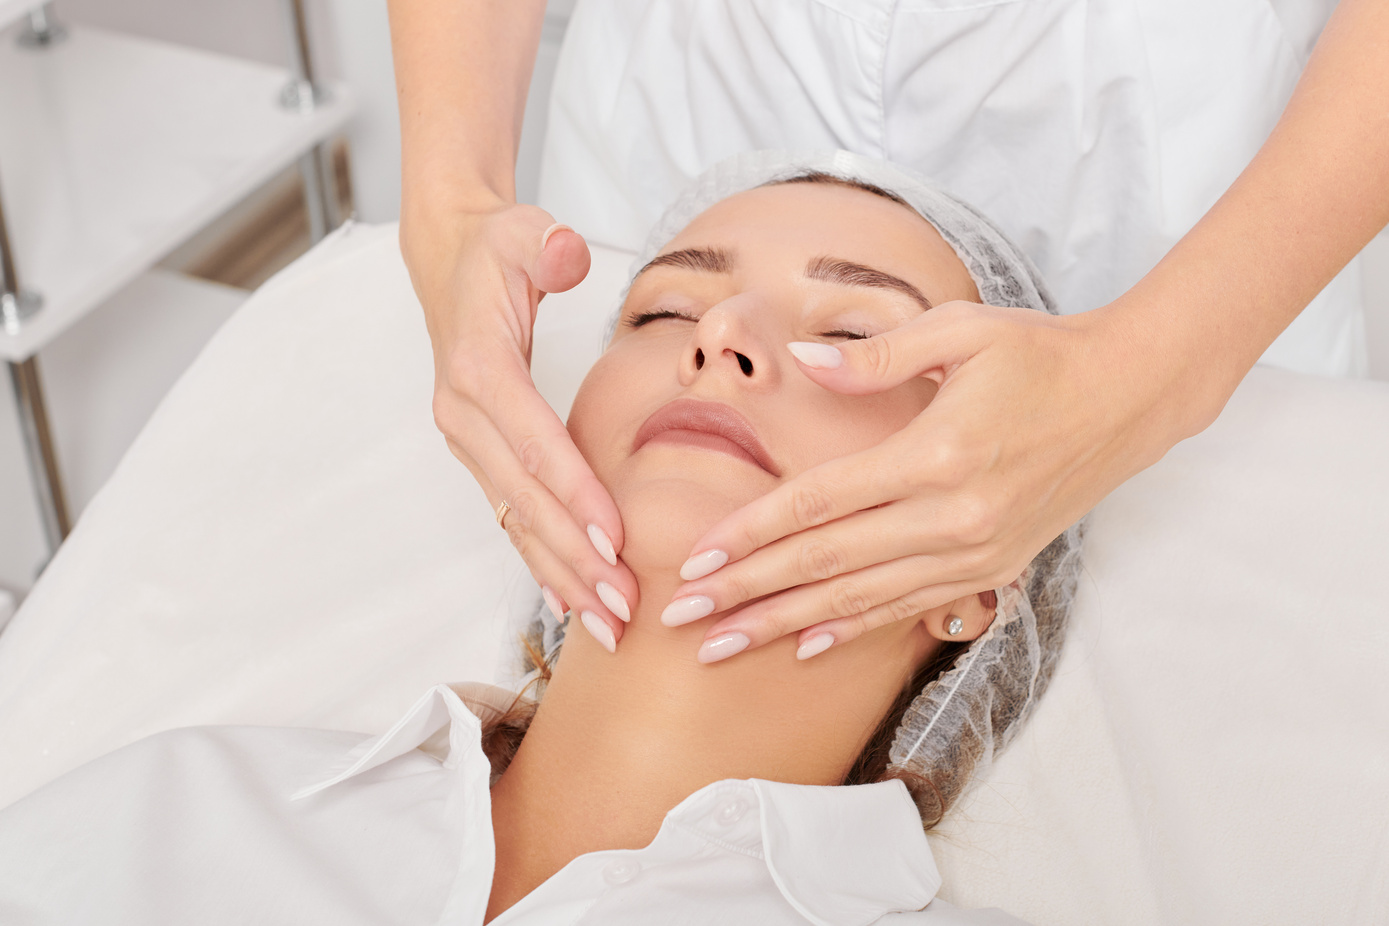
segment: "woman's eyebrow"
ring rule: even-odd
[[[808,279],[848,286],[866,286],[894,290],[909,296],[921,305],[924,311],[934,307],[924,294],[909,282],[880,270],[849,261],[830,257],[818,257],[808,263],[805,274]]]
[[[657,256],[640,269],[633,279],[639,277],[648,270],[660,266],[670,266],[703,272],[722,273],[729,273],[733,270],[735,259],[733,252],[721,248],[712,247],[708,248],[686,248]]]

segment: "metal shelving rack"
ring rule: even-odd
[[[41,349],[230,207],[296,161],[303,176],[312,239],[317,241],[338,224],[323,142],[342,129],[353,108],[346,88],[315,83],[301,0],[284,0],[292,55],[289,70],[154,41],[58,23],[45,2],[0,0],[0,308],[0,351],[13,383],[28,465],[50,551],[55,551],[71,528],[60,469],[49,428],[37,355]]]

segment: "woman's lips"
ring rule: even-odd
[[[747,460],[776,476],[781,472],[761,443],[750,423],[732,407],[721,403],[691,399],[677,399],[664,406],[651,415],[637,432],[632,449],[633,453],[652,440],[696,446],[719,451]]]

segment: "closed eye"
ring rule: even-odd
[[[652,311],[637,313],[623,323],[627,326],[634,329],[653,321],[665,318],[680,319],[695,322],[699,321],[699,317],[686,313],[669,309],[659,309]],[[864,332],[846,329],[835,329],[821,333],[820,337],[838,337],[857,340],[871,337]]]
[[[676,318],[694,322],[698,322],[698,317],[674,310],[666,309],[661,309],[648,312],[637,313],[624,323],[631,328],[638,328],[652,321],[664,318]]]

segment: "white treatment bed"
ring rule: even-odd
[[[1074,628],[1053,686],[1028,730],[933,837],[948,899],[968,906],[997,905],[1042,926],[1049,924],[1384,924],[1389,920],[1389,383],[1333,381],[1257,367],[1215,425],[1116,492],[1094,512]],[[0,639],[0,806],[87,760],[154,731],[196,723],[255,723],[380,731],[433,683],[505,674],[507,610],[525,588],[524,571],[467,471],[448,454],[430,419],[431,361],[422,319],[397,250],[395,227],[355,226],[342,231],[263,288],[231,319],[174,389]],[[594,356],[629,256],[597,249],[589,281],[543,303],[533,365],[543,390],[561,412]]]

